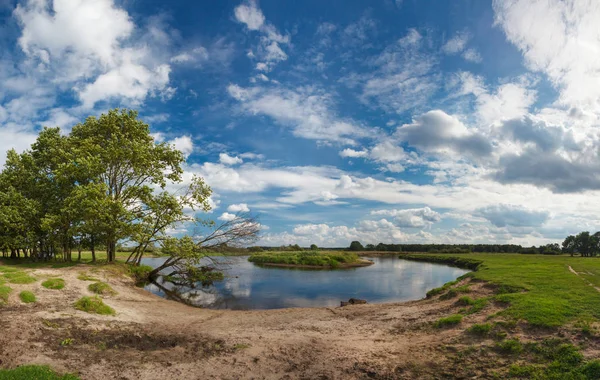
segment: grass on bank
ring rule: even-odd
[[[64,288],[65,286],[65,282],[63,279],[59,278],[51,278],[41,283],[44,288],[55,290],[60,290]]]
[[[19,297],[23,303],[35,303],[37,299],[34,293],[30,291],[22,291],[19,295]]]
[[[114,309],[109,306],[105,304],[101,298],[97,296],[90,297],[84,296],[77,301],[73,306],[77,309],[89,313],[97,314],[102,315],[115,315],[116,313]]]
[[[55,372],[48,366],[28,365],[15,368],[16,369],[0,369],[0,380],[21,380],[25,379],[46,380],[79,380],[79,377],[70,374],[60,375]]]
[[[346,264],[351,264],[360,262],[360,257],[355,253],[349,252],[295,251],[289,252],[267,252],[251,255],[248,260],[258,264],[280,264],[304,266],[309,266],[337,268]]]
[[[509,305],[501,314],[512,319],[528,321],[532,326],[549,327],[556,327],[572,322],[591,320],[600,321],[600,293],[590,286],[581,278],[570,272],[569,265],[577,272],[586,272],[585,278],[595,284],[600,284],[600,259],[564,256],[509,254],[459,254],[438,254],[434,255],[418,254],[410,254],[399,257],[413,260],[444,263],[465,267],[477,270],[466,275],[476,280],[486,281],[496,288],[496,294],[492,299]],[[447,292],[456,282],[432,290],[427,294],[430,297]]]
[[[89,285],[87,289],[94,293],[100,295],[116,295],[117,293],[110,285],[104,282],[99,281]]]

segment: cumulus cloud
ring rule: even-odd
[[[489,221],[494,225],[498,227],[504,227],[508,226],[513,227],[538,227],[547,222],[550,216],[549,212],[545,210],[533,210],[520,206],[502,204],[484,207],[477,210],[477,213]]]
[[[434,110],[426,113],[413,120],[412,124],[406,124],[398,128],[394,136],[407,142],[411,145],[427,152],[444,152],[465,153],[477,157],[486,156],[490,154],[492,150],[492,146],[486,137],[476,132],[471,132],[456,118],[447,114],[440,110]]]
[[[256,1],[248,1],[247,3],[237,6],[234,10],[235,17],[238,22],[244,23],[249,30],[259,30],[263,25],[265,21],[265,18],[262,12],[257,6]]]
[[[27,63],[36,68],[35,77],[40,79],[46,76],[55,84],[70,85],[85,108],[91,108],[98,102],[115,98],[123,99],[133,104],[139,104],[149,96],[168,96],[175,90],[168,86],[170,70],[169,64],[160,59],[160,49],[167,48],[168,40],[160,29],[161,25],[150,24],[145,31],[135,33],[136,27],[127,12],[115,4],[113,0],[83,1],[58,0],[51,2],[46,0],[36,1],[31,0],[16,6],[14,14],[21,27],[19,45],[30,61]]]
[[[217,218],[218,220],[225,221],[231,221],[235,219],[237,215],[226,212],[225,211],[222,215]]]
[[[360,151],[355,150],[348,148],[345,149],[339,152],[339,155],[344,158],[358,158],[367,157],[369,153],[369,152],[364,150]]]
[[[384,210],[372,211],[370,215],[380,215],[392,217],[395,225],[399,227],[412,228],[420,228],[428,226],[441,220],[441,215],[428,207],[413,209],[400,209]]]
[[[191,137],[189,136],[182,136],[174,139],[168,142],[171,144],[176,148],[174,149],[180,150],[186,157],[190,155],[192,153],[194,149],[194,145]]]
[[[248,205],[244,203],[239,203],[241,204],[233,204],[229,206],[227,210],[230,212],[234,213],[241,212],[248,212],[250,211]]]
[[[597,58],[599,49],[600,31],[597,25],[600,18],[600,6],[596,1],[560,0],[537,1],[523,0],[502,1],[496,0],[493,3],[496,24],[500,26],[509,40],[523,53],[527,66],[532,70],[545,73],[551,81],[560,91],[559,101],[565,105],[586,107],[598,110],[600,106],[600,62]]]
[[[243,160],[237,156],[230,156],[226,153],[220,153],[219,156],[219,160],[222,164],[227,165],[233,165],[240,164],[244,161]]]

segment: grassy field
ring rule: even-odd
[[[259,264],[278,264],[298,266],[309,266],[329,268],[338,268],[346,265],[357,264],[361,263],[361,259],[357,254],[349,252],[329,251],[287,251],[283,252],[267,252],[255,254],[249,257],[249,261]]]
[[[570,322],[581,323],[600,320],[600,294],[588,281],[597,286],[600,285],[600,258],[583,258],[579,257],[513,254],[409,254],[400,257],[415,260],[446,262],[473,269],[477,264],[479,269],[467,275],[477,280],[486,281],[498,287],[498,293],[495,297],[496,301],[505,302],[511,305],[502,313],[506,316],[519,320],[524,320],[535,326],[546,327],[557,327]],[[581,274],[579,276],[572,272],[569,267]],[[462,262],[455,262],[455,258],[459,258]]]

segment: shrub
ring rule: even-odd
[[[130,265],[128,268],[130,274],[134,279],[137,282],[144,282],[148,281],[149,277],[148,279],[150,272],[154,269],[150,266],[146,265],[133,266],[135,265]]]
[[[20,298],[23,303],[32,303],[36,302],[36,298],[35,294],[29,291],[22,291],[19,295]]]
[[[442,328],[449,327],[457,325],[462,322],[463,316],[460,314],[454,314],[456,315],[452,315],[440,319],[434,323],[434,327],[438,328]]]
[[[90,313],[93,313],[103,315],[115,315],[116,313],[114,309],[104,303],[100,297],[96,296],[92,297],[84,296],[77,301],[74,305],[76,309]]]
[[[48,289],[59,290],[63,289],[65,285],[65,281],[63,279],[59,278],[52,278],[42,282],[42,286]]]
[[[112,288],[109,284],[102,282],[98,282],[91,284],[90,284],[87,289],[94,293],[102,295],[115,295],[117,294]]]

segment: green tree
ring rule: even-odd
[[[77,160],[74,164],[83,163],[92,182],[105,184],[107,196],[104,206],[102,218],[105,222],[107,256],[109,261],[115,260],[117,242],[131,234],[134,223],[143,214],[146,203],[151,202],[155,186],[164,189],[169,182],[177,183],[181,181],[182,170],[181,166],[184,161],[183,154],[167,143],[156,144],[150,133],[149,126],[139,119],[137,111],[116,109],[97,117],[89,117],[84,123],[74,126],[70,136],[73,143],[73,151]]]
[[[310,246],[310,250],[315,251],[319,249],[317,245],[315,244],[311,244]]]
[[[358,241],[352,241],[349,248],[350,251],[363,251],[364,249],[363,245]]]

